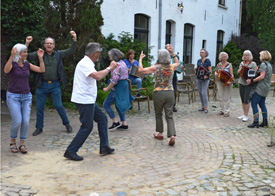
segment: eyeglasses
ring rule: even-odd
[[[101,48],[96,51],[98,52],[102,52],[104,50]]]
[[[47,45],[54,45],[54,43],[44,43]]]

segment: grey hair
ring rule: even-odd
[[[117,62],[123,59],[124,57],[124,53],[119,50],[119,49],[114,48],[112,49],[109,51],[108,50],[108,54],[111,60],[115,60],[113,61]]]
[[[169,51],[166,49],[161,49],[159,50],[158,51],[158,60],[160,64],[170,64],[171,62],[171,57]]]
[[[253,60],[253,56],[250,50],[246,50],[242,53],[245,54],[246,52],[249,56],[249,60],[252,61]],[[243,56],[242,59],[243,60],[244,60]]]
[[[12,61],[18,63],[19,59],[21,58],[20,53],[27,49],[27,46],[23,44],[17,43],[19,44],[14,45],[14,47],[12,47],[17,49],[17,52]]]
[[[95,42],[91,42],[87,44],[85,51],[85,55],[93,55],[95,52],[100,51],[100,47],[101,47],[99,43]]]
[[[46,43],[46,39],[51,39],[52,39],[54,44],[55,44],[55,39],[51,37],[49,37],[45,38],[44,43],[45,44]]]
[[[222,56],[225,55],[226,55],[228,60],[229,56],[226,52],[220,52],[219,57],[219,61],[223,60],[222,59]]]
[[[208,52],[205,48],[202,48],[200,51],[202,50],[205,51],[205,55],[207,55],[204,57],[208,57],[209,53]]]

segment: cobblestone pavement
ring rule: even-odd
[[[34,131],[35,111],[33,107],[30,123],[29,137],[26,144],[30,153],[25,155],[18,153],[14,154],[9,151],[9,131],[11,122],[7,107],[2,104],[1,141],[2,141],[1,190],[2,195],[68,195],[72,196],[85,195],[115,196],[132,195],[151,196],[155,195],[208,196],[235,196],[239,195],[248,196],[275,196],[275,147],[266,147],[270,143],[271,131],[275,129],[275,123],[268,128],[250,129],[246,127],[252,120],[252,111],[250,110],[249,122],[242,122],[236,118],[243,113],[237,89],[233,89],[230,117],[217,116],[219,109],[211,106],[219,106],[218,102],[210,100],[209,114],[205,114],[197,111],[200,107],[200,102],[198,96],[196,102],[189,105],[186,98],[182,96],[177,104],[178,112],[174,113],[174,118],[177,134],[175,147],[168,146],[169,141],[166,137],[163,141],[155,140],[152,135],[155,127],[154,111],[151,103],[151,113],[147,113],[146,102],[141,103],[141,111],[137,111],[137,104],[134,105],[135,113],[127,112],[127,121],[130,127],[129,131],[115,131],[109,132],[110,145],[116,149],[114,154],[106,156],[99,156],[99,140],[96,126],[86,142],[80,150],[78,154],[84,157],[84,161],[80,162],[69,161],[63,157],[63,153],[78,129],[80,125],[77,111],[69,111],[68,115],[74,130],[73,134],[67,134],[56,111],[48,108],[45,113],[45,127],[43,133],[35,137],[30,135]],[[269,96],[267,100],[267,106],[270,117],[275,116],[275,97]]]

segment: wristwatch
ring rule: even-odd
[[[111,68],[109,67],[105,68],[110,72],[111,72]]]

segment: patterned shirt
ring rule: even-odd
[[[160,64],[156,65],[155,82],[154,91],[172,90],[174,90],[172,85],[174,72],[173,66],[172,64],[168,65],[158,65]]]
[[[117,61],[118,65],[115,70],[112,71],[111,74],[110,82],[116,84],[117,84],[119,80],[129,79],[128,78],[128,70],[127,66],[123,60],[120,60],[118,63]]]

